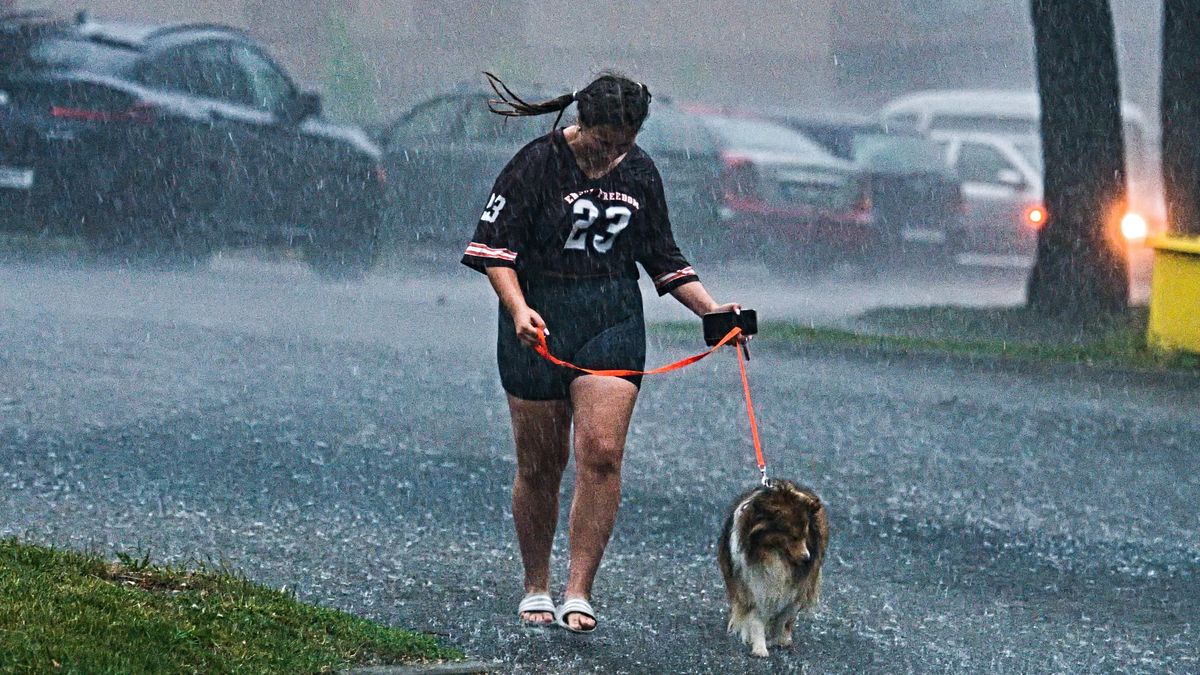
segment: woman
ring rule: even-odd
[[[697,315],[736,308],[734,303],[719,305],[711,298],[673,240],[660,176],[651,158],[634,143],[652,100],[646,85],[607,72],[582,90],[537,103],[525,103],[491,74],[487,74],[499,97],[488,106],[499,115],[520,116],[561,113],[574,102],[578,106],[578,123],[536,139],[519,151],[500,174],[461,262],[487,275],[500,301],[498,347],[499,372],[510,410],[518,462],[511,504],[525,573],[525,597],[517,608],[522,623],[537,625],[557,623],[575,632],[590,632],[598,625],[590,600],[593,581],[614,525],[620,497],[620,472],[627,429],[640,386],[640,375],[621,378],[587,375],[544,361],[533,349],[542,333],[554,355],[589,369],[644,369],[645,333],[636,262],[645,268],[660,295],[669,293]],[[549,595],[551,549],[557,523],[561,477],[568,461],[572,426],[577,474],[569,524],[570,560],[563,604],[556,608]]]

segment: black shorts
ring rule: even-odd
[[[551,353],[561,359],[586,368],[640,370],[644,368],[646,351],[644,319],[640,289],[635,279],[614,277],[575,279],[540,278],[522,279],[521,284],[527,304],[543,318],[549,331],[547,341]],[[502,387],[512,396],[527,400],[567,400],[571,381],[585,373],[549,362],[519,341],[510,315],[501,308],[499,314],[497,356]],[[641,375],[623,377],[640,387]]]

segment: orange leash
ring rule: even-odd
[[[593,375],[619,377],[637,375],[650,375],[659,374],[683,368],[704,358],[731,341],[741,332],[741,328],[735,327],[728,332],[718,343],[708,350],[667,365],[647,371],[616,369],[592,369],[581,367],[553,356],[549,350],[545,335],[541,333],[538,334],[539,343],[534,347],[538,354],[555,364],[573,369]]]
[[[545,335],[539,332],[535,351],[541,356],[552,363],[592,375],[618,377],[637,375],[652,375],[665,373],[685,367],[701,360],[736,338],[743,330],[739,327],[733,327],[718,343],[707,350],[655,369],[644,371],[620,369],[591,369],[575,365],[559,358],[550,353]],[[767,473],[751,397],[742,349],[736,349],[746,405],[757,462],[763,486],[768,484]]]
[[[746,372],[745,360],[742,349],[735,349],[738,359],[747,411],[756,455],[756,459],[761,476],[761,483],[765,486],[769,484],[764,456],[762,450]]]

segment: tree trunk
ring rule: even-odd
[[[1128,274],[1123,245],[1118,242],[1120,218],[1124,210],[1126,189],[1119,88],[1111,10],[1107,0],[1032,0],[1045,172],[1044,201],[1049,218],[1038,236],[1037,255],[1028,284],[1027,303],[1030,308],[1076,322],[1126,309],[1128,302]]]
[[[1200,235],[1200,7],[1192,0],[1164,0],[1161,108],[1163,181],[1166,199],[1168,226],[1172,233]]]

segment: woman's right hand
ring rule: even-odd
[[[513,312],[512,316],[518,339],[528,347],[534,347],[539,343],[538,334],[548,335],[545,323],[540,315],[534,310],[528,306],[524,306]]]

